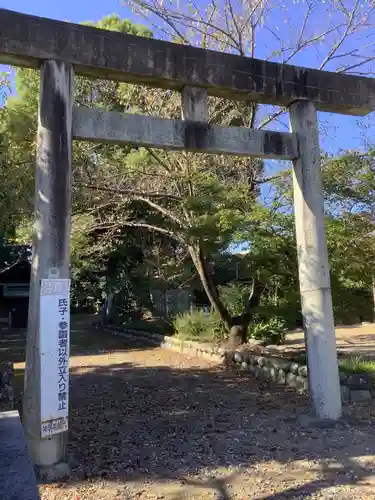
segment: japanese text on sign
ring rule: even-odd
[[[70,310],[69,292],[70,288],[70,280],[58,279],[49,279],[41,281],[40,308],[40,332],[41,354],[41,436],[46,437],[66,431],[68,427],[69,372],[69,344]]]

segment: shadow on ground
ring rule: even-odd
[[[297,416],[307,411],[307,400],[285,388],[275,388],[254,380],[243,374],[228,373],[219,369],[172,369],[165,367],[143,367],[124,363],[103,367],[91,367],[84,375],[74,370],[72,376],[72,414],[70,452],[76,458],[75,481],[97,477],[124,482],[152,480],[160,482],[177,479],[181,484],[212,489],[220,499],[241,498],[231,496],[231,485],[238,475],[242,475],[245,489],[250,495],[242,498],[276,499],[306,497],[334,485],[352,485],[366,480],[374,471],[375,464],[365,466],[356,462],[356,458],[375,455],[373,410],[365,416],[360,407],[350,407],[345,419],[333,429],[302,428],[298,423]],[[268,490],[277,492],[263,495],[250,492],[250,483],[271,481]],[[268,463],[267,474],[257,472],[259,465]],[[281,492],[275,485],[280,486],[280,471],[284,471]],[[305,481],[312,474],[314,479]]]
[[[70,356],[92,355],[101,354],[109,352],[121,352],[123,343],[123,351],[135,350],[144,348],[144,341],[135,341],[129,342],[97,328],[93,324],[89,323],[84,318],[72,316],[71,335]],[[0,361],[7,361],[15,363],[24,363],[26,354],[26,329],[16,329],[0,328]]]
[[[120,355],[125,352],[142,350],[145,348],[144,341],[133,340],[130,342],[119,337],[97,328],[84,317],[78,315],[72,317],[70,351],[71,361],[76,357],[96,356],[115,352]],[[14,329],[2,328],[0,331],[0,361],[11,362],[15,364],[13,385],[14,393],[15,408],[22,416],[22,398],[24,383],[24,365],[26,357],[26,329]],[[147,348],[152,349],[152,346]]]
[[[225,371],[217,367],[202,368],[198,360],[187,362],[183,356],[160,349],[156,349],[100,331],[85,323],[74,320],[72,329],[71,412],[69,453],[73,459],[73,474],[67,485],[63,485],[59,498],[68,498],[65,487],[100,484],[115,485],[117,493],[103,498],[154,498],[164,498],[168,500],[217,498],[222,500],[322,498],[366,498],[375,472],[374,408],[349,406],[344,419],[333,429],[304,428],[299,425],[297,416],[307,412],[307,399],[284,387],[270,386],[245,374]],[[3,343],[13,360],[23,361],[24,338],[13,336]],[[158,485],[161,495],[147,495],[152,485]],[[166,485],[172,482],[178,486],[168,497]],[[211,496],[201,495],[199,491],[208,491]],[[188,496],[183,492],[189,487]]]

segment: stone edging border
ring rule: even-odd
[[[0,412],[9,411],[14,410],[14,405],[13,382],[14,370],[13,363],[9,362],[0,362]]]
[[[258,379],[268,380],[283,385],[287,385],[302,393],[308,392],[308,370],[306,365],[299,364],[289,360],[272,356],[258,355],[241,350],[231,350],[208,344],[182,340],[176,337],[166,336],[136,330],[116,328],[111,326],[104,329],[116,335],[134,339],[140,339],[147,343],[180,352],[190,356],[195,356],[217,364],[222,364],[229,369],[237,369],[250,372]],[[364,402],[371,403],[375,396],[372,377],[367,374],[350,374],[340,371],[341,394],[343,402]]]

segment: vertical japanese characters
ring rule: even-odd
[[[47,279],[41,281],[40,310],[41,369],[41,437],[48,437],[68,430],[69,384],[69,340],[70,318],[70,302],[69,298],[70,280],[66,279]]]
[[[58,305],[58,309],[61,321],[59,322],[58,329],[58,377],[59,375],[58,384],[58,411],[67,410],[68,398],[68,372],[69,368],[68,366],[69,362],[68,353],[69,346],[68,345],[68,324],[64,315],[69,314],[68,307],[68,299],[59,299]]]

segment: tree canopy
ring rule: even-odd
[[[189,280],[202,289],[228,330],[240,323],[246,329],[254,310],[260,307],[283,310],[293,324],[300,313],[292,205],[290,172],[287,168],[279,175],[267,179],[264,161],[245,158],[162,151],[152,149],[74,142],[73,154],[72,275],[74,279],[74,304],[78,307],[93,307],[111,293],[118,295],[122,311],[152,310],[150,289],[181,286]],[[150,0],[132,0],[136,12],[149,16],[147,24],[170,40],[248,55],[266,57],[257,40],[269,32],[270,48],[269,59],[285,62],[297,62],[314,47],[322,54],[318,67],[348,72],[368,70],[372,54],[357,42],[359,32],[366,33],[372,21],[372,10],[364,3],[346,11],[340,2],[328,2],[324,8],[320,2],[296,2],[296,9],[304,15],[297,31],[291,29],[296,22],[287,9],[268,1],[244,2],[238,0],[206,1],[198,8],[189,1],[180,8],[173,1],[166,4]],[[326,224],[333,288],[340,305],[336,314],[341,314],[348,299],[343,297],[342,291],[358,290],[369,295],[372,286],[374,257],[374,151],[364,153],[348,152],[338,157],[322,155],[326,202]],[[39,83],[38,71],[16,69],[16,95],[9,95],[9,83],[6,74],[1,82],[3,104],[0,108],[0,153],[3,209],[0,219],[0,233],[8,241],[29,243],[32,230],[32,211]],[[76,78],[75,105],[171,118],[181,118],[181,98],[179,93],[115,82]],[[259,106],[252,102],[240,103],[210,96],[208,103],[209,123],[255,128],[279,125],[285,110]],[[220,293],[223,277],[234,264],[230,249],[245,241],[249,251],[235,264],[249,284],[248,299],[239,318],[233,317]],[[148,27],[133,23],[114,14],[94,23],[85,23],[102,28],[149,37],[154,35]],[[288,41],[280,38],[272,23],[277,11],[287,19]],[[317,33],[311,25],[322,9],[335,14],[336,29],[331,18]],[[260,188],[266,183],[272,194],[266,199]],[[219,5],[223,4],[223,16],[219,14]]]

